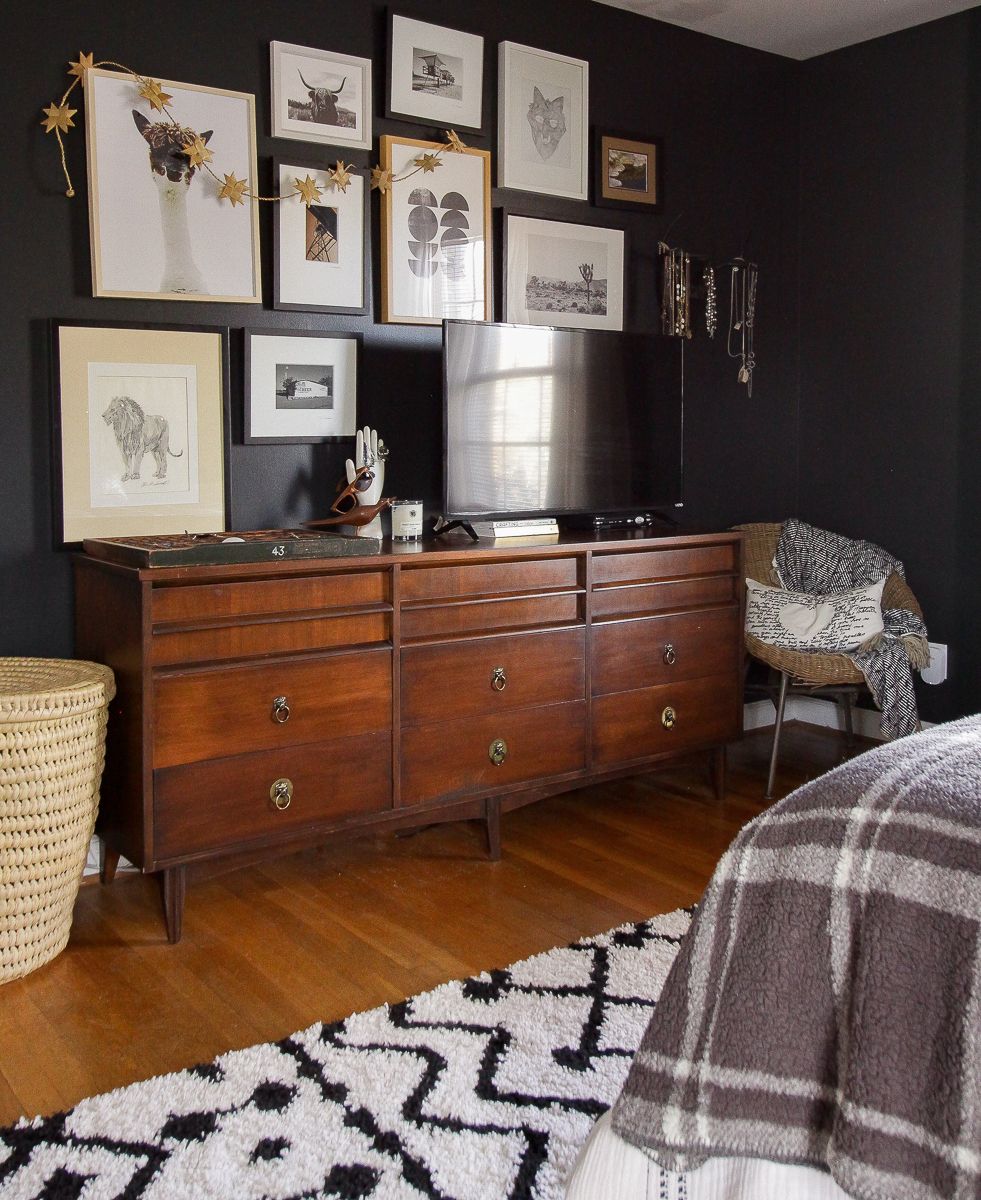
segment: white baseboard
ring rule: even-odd
[[[789,695],[786,700],[785,721],[795,720],[844,732],[844,721],[841,707],[831,700],[815,697]],[[768,698],[746,703],[744,707],[744,730],[748,731],[774,725],[776,718],[775,706]],[[853,711],[854,732],[861,736],[885,742],[880,725],[881,716],[878,711],[855,707]],[[922,729],[933,727],[933,722],[921,721]]]

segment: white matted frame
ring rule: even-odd
[[[244,440],[247,444],[314,443],[354,438],[357,430],[357,395],[361,334],[296,330],[286,334],[246,329],[244,333],[245,398],[244,417]]]
[[[504,321],[511,323],[582,329],[623,330],[624,320],[625,236],[623,230],[505,214],[503,245],[504,273]]]
[[[439,325],[445,319],[492,320],[493,294],[491,243],[491,211],[490,152],[467,148],[462,152],[442,152],[434,172],[418,171],[404,181],[392,184],[382,197],[382,322]],[[410,170],[418,157],[445,149],[443,144],[382,135],[381,164],[396,176]]]
[[[111,325],[94,322],[53,322],[53,472],[55,488],[55,545],[77,544],[87,538],[215,532],[226,529],[228,508],[227,468],[228,330],[223,328]]]
[[[499,44],[498,186],[587,201],[588,197],[588,62],[507,41]]]
[[[483,122],[483,72],[484,40],[481,36],[447,28],[389,11],[388,48],[387,110],[389,116],[414,122],[480,133]]]
[[[276,309],[364,315],[369,311],[369,187],[366,170],[355,169],[345,190],[338,189],[324,167],[298,161],[297,155],[274,160],[274,173],[281,199],[274,214],[274,305]],[[307,206],[295,192],[297,182],[310,176],[324,192],[315,205]]]
[[[152,111],[133,76],[91,68],[84,73],[93,295],[100,297],[262,303],[257,202],[246,198],[243,205],[219,198],[221,184],[202,166],[195,168],[173,148],[164,158],[169,117]],[[254,96],[247,94],[163,80],[162,89],[173,98],[169,112],[178,125],[203,137],[214,156],[214,171],[255,182],[257,174]]]
[[[272,112],[272,136],[368,150],[372,144],[372,64],[370,59],[274,41],[270,45]]]

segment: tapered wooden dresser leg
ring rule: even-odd
[[[100,838],[100,880],[103,885],[110,885],[114,879],[120,856],[119,852],[108,846],[104,839]]]
[[[499,861],[501,857],[500,818],[500,797],[490,797],[485,802],[485,815],[488,850],[488,854],[491,861]]]
[[[169,942],[175,944],[181,940],[185,889],[185,868],[184,864],[164,870],[162,887],[163,895],[163,903]]]
[[[720,802],[725,801],[727,764],[726,755],[726,745],[723,744],[715,748],[713,764],[713,773],[716,796]]]

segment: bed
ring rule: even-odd
[[[616,1104],[595,1128],[570,1178],[566,1200],[769,1200],[908,1200],[948,1200],[981,1197],[981,716],[928,730],[868,752],[795,792],[745,827],[723,857],[699,905]]]

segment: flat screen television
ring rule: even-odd
[[[448,320],[443,325],[444,399],[444,515],[449,519],[621,513],[676,506],[683,501],[683,352],[679,339],[636,334]]]

